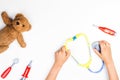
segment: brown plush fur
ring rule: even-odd
[[[31,26],[27,19],[21,14],[17,14],[14,19],[12,19],[8,16],[6,12],[2,12],[1,17],[2,15],[3,22],[7,25],[2,29],[0,31],[0,53],[1,53],[6,50],[7,50],[11,42],[12,43],[16,38],[21,47],[26,47],[26,43],[24,41],[22,34],[22,32],[27,31],[31,29]]]

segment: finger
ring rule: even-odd
[[[110,43],[106,41],[104,41],[106,45],[106,46],[110,46]]]
[[[55,52],[55,54],[59,54],[61,52],[61,48],[59,49]]]
[[[63,46],[62,49],[62,53],[66,55],[64,56],[69,56],[70,53],[68,49],[67,51],[65,46]]]
[[[100,42],[99,40],[100,47],[102,47],[103,41],[102,39]]]
[[[71,53],[70,50],[67,50],[66,52],[66,56],[69,57]]]
[[[106,41],[102,40],[98,43],[100,43],[101,50],[105,50],[104,49],[106,46],[105,42]]]
[[[56,53],[60,52],[59,51],[59,49],[54,52]]]
[[[61,50],[63,54],[64,52],[65,54],[66,49],[65,46],[62,46]]]
[[[55,53],[55,55],[58,55],[59,53],[58,49]]]
[[[55,51],[55,54],[59,53],[57,52],[59,51]]]
[[[100,53],[95,49],[93,49],[96,54],[102,59],[102,57],[101,53]]]

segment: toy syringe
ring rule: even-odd
[[[26,80],[27,77],[28,79],[28,75],[30,71],[31,67],[32,61],[30,61],[25,70],[23,74],[22,73],[22,78],[19,80]]]
[[[105,33],[111,35],[111,36],[115,36],[116,34],[117,33],[113,30],[106,27],[98,26],[93,24],[94,27],[96,27]]]

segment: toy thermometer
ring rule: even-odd
[[[115,36],[116,32],[113,30],[106,27],[99,26],[95,25],[92,25],[96,27],[105,33],[111,35],[111,36]]]

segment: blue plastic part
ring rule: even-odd
[[[102,61],[102,65],[100,69],[98,71],[94,71],[89,68],[88,69],[89,71],[93,73],[97,73],[101,72],[104,66],[104,61]]]
[[[75,35],[73,38],[73,41],[77,39],[77,37]]]
[[[98,41],[96,41],[92,43],[92,48],[98,50],[101,54],[101,49],[100,45]]]
[[[92,43],[92,48],[98,50],[101,54],[101,49],[100,45],[98,41],[96,41]],[[97,73],[101,72],[104,66],[104,61],[102,61],[102,64],[99,70],[95,71],[94,71],[89,68],[88,69],[89,71],[93,73]]]

